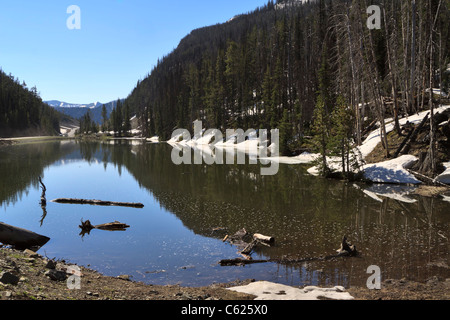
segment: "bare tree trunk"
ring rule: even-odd
[[[352,101],[353,107],[355,111],[356,123],[356,130],[357,144],[359,147],[362,143],[361,134],[361,119],[359,105],[357,97],[357,88],[358,88],[356,76],[356,70],[352,46],[353,41],[350,26],[350,13],[348,10],[347,17],[347,28],[349,47],[349,51],[351,67],[352,75]]]
[[[415,77],[415,64],[416,60],[415,56],[416,46],[416,0],[412,0],[412,27],[411,34],[412,32],[411,49],[411,69],[410,90],[410,100],[414,110],[418,111],[415,107],[414,89]]]
[[[439,14],[441,4],[442,0],[439,1],[438,6],[434,20],[432,14],[432,4],[431,0],[429,0],[430,27],[430,43],[429,78],[429,93],[430,101],[429,99],[430,113],[430,147],[429,151],[431,164],[431,173],[433,177],[437,173],[436,152],[437,147],[435,122],[434,119],[433,87],[434,69],[434,31],[435,27]]]
[[[399,121],[399,116],[396,86],[396,76],[394,72],[393,67],[391,53],[391,48],[388,27],[386,13],[385,9],[383,6],[383,11],[385,26],[386,39],[387,49],[388,63],[390,71],[391,77],[391,81],[393,100],[394,122],[394,127],[399,136],[400,134],[401,136],[401,131]]]
[[[371,83],[372,85],[372,89],[375,106],[380,123],[380,129],[382,145],[385,150],[387,159],[390,157],[388,140],[387,137],[385,121],[385,104],[380,89],[381,82],[376,70],[375,66],[376,62],[375,50],[373,45],[373,41],[370,30],[368,34],[368,42],[370,49],[369,55],[371,56],[371,63],[368,64],[368,68],[370,75],[373,80]],[[371,67],[372,64],[375,67]]]
[[[410,96],[408,93],[409,90],[408,85],[408,80],[406,76],[407,75],[409,66],[407,58],[408,47],[409,29],[409,21],[405,20],[406,19],[407,19],[409,15],[407,14],[403,14],[401,15],[405,18],[402,18],[402,31],[403,53],[404,51],[403,58],[404,75],[403,78],[403,91],[404,99],[406,107],[406,110],[408,110],[408,114],[411,114],[413,110],[412,109],[411,107]],[[407,11],[408,10],[402,8],[402,13]],[[407,2],[405,2],[404,6],[407,6]]]

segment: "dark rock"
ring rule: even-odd
[[[46,272],[45,271],[45,275],[49,277],[51,280],[58,281],[64,281],[67,279],[67,275],[66,272],[62,271],[60,271],[53,269],[51,269]]]
[[[19,277],[9,272],[5,272],[5,271],[0,273],[0,282],[2,282],[4,284],[8,284],[17,285],[19,281]]]
[[[23,252],[30,258],[40,258],[41,256],[37,253],[29,249],[25,249]]]
[[[48,261],[45,267],[48,269],[55,269],[56,267],[56,262],[53,260],[48,260]]]

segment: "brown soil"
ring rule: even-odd
[[[380,142],[371,153],[365,159],[368,164],[376,163],[392,159],[393,156],[405,138],[409,130],[414,130],[413,126],[409,127],[404,127],[403,135],[400,135],[394,130],[388,133],[388,141],[389,151],[391,158],[389,159],[386,156],[386,152]],[[415,156],[419,158],[420,153],[427,153],[429,146],[429,142],[427,138],[429,128],[425,127],[418,135],[407,151],[407,153]],[[439,129],[436,134],[439,147],[437,154],[438,163],[449,161],[450,147],[450,142],[441,131],[443,129]],[[442,170],[444,168],[438,168]]]
[[[225,284],[215,284],[205,287],[192,288],[173,285],[164,286],[150,285],[130,281],[128,276],[110,277],[102,275],[95,271],[80,266],[80,289],[68,289],[68,279],[52,280],[47,274],[49,270],[64,271],[69,267],[62,261],[53,261],[50,264],[47,259],[31,251],[20,251],[8,248],[0,248],[0,280],[6,273],[8,279],[12,277],[13,281],[7,284],[0,283],[0,300],[161,300],[253,300],[253,296],[226,290],[227,287],[238,286],[247,284],[254,280],[241,281]],[[351,288],[347,290],[357,300],[400,300],[404,299],[411,300],[450,300],[450,279],[432,279],[425,283],[418,283],[404,280],[385,280],[381,290],[369,290],[365,288]],[[48,269],[52,263],[54,264],[54,269]],[[65,277],[74,277],[66,274]]]
[[[390,279],[383,282],[380,290],[370,290],[366,288],[351,288],[347,290],[354,298],[361,300],[450,300],[450,278],[445,280],[433,278],[424,283],[422,283],[411,281],[405,279],[397,280]]]
[[[48,260],[30,251],[20,251],[3,247],[0,251],[0,280],[3,271],[16,276],[20,281],[16,284],[12,283],[6,284],[0,283],[0,300],[248,300],[254,297],[224,289],[232,286],[241,285],[245,282],[239,282],[227,284],[213,285],[207,287],[193,288],[174,285],[163,286],[149,285],[130,281],[128,276],[110,277],[102,275],[95,271],[83,267],[79,267],[81,271],[80,281],[80,289],[68,289],[70,278],[57,280],[52,280],[46,273],[50,270],[47,265]],[[68,266],[62,261],[54,261],[56,265],[54,270],[66,270]],[[73,277],[71,274],[66,276]]]

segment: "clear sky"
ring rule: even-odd
[[[180,40],[194,29],[227,21],[235,15],[251,11],[266,4],[268,0],[69,0],[0,0],[0,67],[5,73],[13,75],[21,81],[25,81],[29,89],[35,85],[43,100],[59,100],[71,103],[89,103],[98,101],[104,103],[128,96],[139,79],[143,79],[151,71],[157,60],[176,48]],[[69,29],[66,22],[74,13],[67,13],[67,8],[73,4],[80,8],[81,29]]]

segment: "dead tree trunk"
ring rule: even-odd
[[[126,207],[143,208],[144,206],[143,204],[139,203],[118,202],[108,201],[97,200],[77,199],[62,198],[58,199],[52,200],[52,202],[66,204],[86,204],[90,205],[109,206],[121,206]]]
[[[393,66],[391,48],[389,36],[388,25],[386,15],[386,11],[383,7],[383,11],[385,26],[386,39],[387,51],[388,63],[390,71],[391,79],[391,88],[393,97],[393,103],[394,123],[395,131],[400,135],[401,135],[401,131],[399,121],[399,112],[397,95],[396,82],[396,74],[395,74]]]
[[[412,0],[412,27],[411,34],[412,32],[411,51],[411,69],[410,90],[410,101],[413,106],[415,106],[414,91],[415,74],[416,54],[415,55],[416,47],[416,0]]]
[[[428,120],[429,114],[427,114],[422,121],[419,126],[412,130],[411,131],[408,135],[403,141],[400,146],[397,150],[393,158],[397,158],[403,151],[403,150],[407,150],[408,146],[414,141],[417,135],[422,129],[425,124]]]

